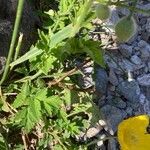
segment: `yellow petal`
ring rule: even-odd
[[[142,115],[134,117],[133,117],[123,121],[119,124],[118,129],[118,140],[120,144],[121,148],[121,150],[150,150],[150,134],[147,134],[146,129],[149,123],[149,117],[146,115]]]

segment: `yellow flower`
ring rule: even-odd
[[[133,117],[123,121],[119,124],[118,129],[118,140],[120,144],[121,148],[121,150],[150,150],[150,134],[147,133],[147,130],[146,130],[149,124],[149,117],[146,115],[141,115],[139,116]]]

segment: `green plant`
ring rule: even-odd
[[[108,5],[98,4],[96,8],[96,15],[99,19],[104,20],[108,19],[110,16],[110,11],[108,6],[106,6]]]
[[[15,27],[12,42],[4,73],[1,80],[0,95],[0,110],[1,116],[0,127],[0,149],[23,149],[27,150],[32,148],[41,150],[50,148],[56,150],[62,149],[65,150],[72,149],[70,150],[87,149],[88,145],[87,141],[83,142],[77,142],[77,136],[78,136],[92,125],[96,123],[99,119],[98,110],[92,100],[92,95],[88,93],[90,89],[83,89],[79,87],[75,78],[79,74],[81,74],[80,68],[89,63],[93,63],[92,60],[103,67],[106,67],[103,58],[103,52],[99,41],[95,41],[89,38],[88,34],[90,30],[94,28],[91,22],[95,17],[94,0],[82,0],[78,1],[74,0],[60,0],[57,9],[51,9],[43,14],[42,13],[43,26],[43,30],[39,30],[39,39],[35,45],[31,46],[30,50],[22,56],[18,57],[18,52],[21,43],[19,39],[16,52],[13,59],[13,53],[15,45],[15,41],[18,29],[19,21]],[[109,5],[126,6],[123,0],[122,2],[101,1],[105,4]],[[85,61],[78,66],[75,65],[76,59],[80,58],[85,55]],[[5,80],[8,75],[9,69],[13,75],[10,80]],[[19,3],[18,8],[18,13],[22,11],[19,6],[24,6]],[[90,92],[94,92],[92,88]]]
[[[137,29],[136,24],[134,18],[127,16],[129,17],[124,17],[120,20],[119,21],[116,25],[115,28],[115,32],[117,36],[119,41],[121,42],[125,42],[129,40],[136,32],[136,27]]]

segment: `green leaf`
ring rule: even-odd
[[[30,95],[30,88],[28,82],[25,82],[22,87],[21,90],[21,91],[17,96],[15,100],[12,105],[14,108],[18,108],[19,107],[27,104],[27,96]]]
[[[60,145],[55,145],[54,148],[54,150],[64,150],[64,148]]]
[[[1,133],[0,135],[0,150],[9,150],[9,147],[8,142],[7,144],[3,136],[2,135]]]
[[[1,96],[0,99],[0,107],[2,111],[6,112],[10,112],[10,109],[7,104],[6,100],[6,96]]]
[[[19,111],[18,112],[15,117],[14,120],[14,125],[18,125],[20,127],[21,125],[21,127],[25,125],[21,123],[20,122],[25,118],[27,109],[28,106],[25,107],[21,107],[23,108]]]
[[[63,92],[63,97],[62,98],[64,99],[65,105],[70,107],[71,105],[72,95],[71,90],[67,89],[64,89]]]
[[[83,49],[84,51],[85,52],[98,64],[103,67],[105,67],[104,59],[103,56],[103,52],[101,48],[100,50],[99,42],[90,40],[88,40],[84,42],[84,44],[85,48]]]
[[[91,39],[86,40],[82,38],[78,39],[79,38],[72,38],[68,40],[67,40],[66,44],[62,48],[60,53],[62,54],[66,52],[69,54],[75,54],[79,53],[82,54],[82,53],[86,53],[98,64],[103,67],[105,67],[105,65],[103,56],[103,52],[99,45],[101,44],[97,41],[89,40]]]
[[[51,97],[47,97],[47,99],[43,99],[43,102],[44,108],[50,116],[51,114],[52,116],[52,112],[53,113],[57,114],[58,112],[59,109],[60,111],[62,104],[62,103],[61,99],[57,96],[49,96]]]
[[[55,66],[52,64],[56,61],[56,57],[55,57],[51,55],[48,56],[44,58],[44,56],[41,63],[39,66],[39,70],[41,70],[46,76],[47,74],[50,70],[51,69]]]
[[[23,121],[25,130],[27,133],[30,132],[30,131],[39,120],[40,120],[41,116],[41,105],[39,101],[37,100],[33,100],[30,102],[30,106],[27,108],[27,112],[25,117]]]
[[[14,146],[14,150],[23,150],[24,149],[24,145],[19,144]]]
[[[30,105],[26,107],[24,107],[21,111],[20,110],[17,114],[15,118],[15,121],[18,122],[19,126],[22,126],[24,128],[25,132],[29,133],[31,130],[40,119],[41,117],[41,106],[40,101],[39,101],[35,99],[33,100],[32,98],[30,101]]]
[[[44,102],[48,103],[49,105],[50,103],[50,106],[56,109],[60,109],[62,102],[59,96],[50,96],[52,97],[48,97]]]
[[[68,39],[65,45],[62,50],[62,53],[66,52],[70,54],[84,53],[83,48],[84,48],[84,44],[83,46],[82,41],[76,38],[70,38],[72,39]]]
[[[44,51],[40,49],[39,49],[36,47],[31,47],[30,51],[26,53],[15,61],[10,64],[11,67],[13,67],[23,62],[33,58],[39,55]]]
[[[47,98],[46,94],[47,96],[47,88],[42,88],[44,89],[38,89],[38,90],[35,96],[36,99],[42,101],[46,99]]]
[[[45,102],[43,102],[43,105],[45,110],[48,114],[48,115],[52,116],[52,113],[53,111],[50,105],[51,104],[49,104]]]
[[[92,107],[92,104],[89,102],[85,103],[86,104],[82,103],[81,104],[79,103],[73,104],[74,109],[72,110],[74,111],[70,112],[70,115],[69,113],[68,117],[76,115],[82,112],[84,113],[88,112],[86,111]]]
[[[70,37],[70,33],[71,33],[73,28],[71,23],[70,25],[69,25],[65,27],[64,28],[53,35],[52,34],[50,45],[51,50],[53,48],[58,44],[67,38]]]

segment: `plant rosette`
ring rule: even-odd
[[[128,119],[121,122],[118,127],[118,140],[121,147],[121,150],[150,150],[150,135],[147,131],[147,127],[149,126],[149,116],[147,115],[142,115],[138,116],[132,117]]]

